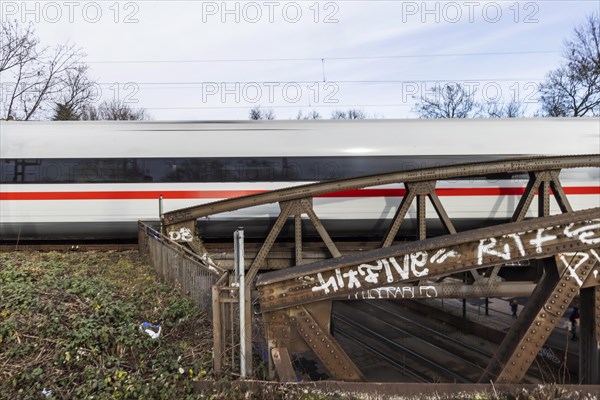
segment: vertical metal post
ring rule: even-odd
[[[245,305],[246,301],[244,255],[244,232],[243,228],[238,228],[234,233],[234,246],[235,268],[235,280],[239,287],[239,312],[240,346],[240,374],[241,378],[246,378],[246,359],[247,355],[246,342],[246,320]]]
[[[485,315],[488,316],[489,316],[489,298],[486,297],[485,300]]]
[[[212,302],[213,324],[213,369],[218,376],[222,371],[223,353],[222,336],[222,329],[221,318],[222,314],[220,304],[220,293],[218,285],[212,285]]]
[[[163,224],[163,194],[159,195],[159,214],[160,224],[160,228],[161,234],[163,229],[162,223]]]

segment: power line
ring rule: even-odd
[[[290,105],[266,105],[256,103],[258,104],[252,104],[236,106],[216,106],[194,107],[138,107],[139,109],[154,110],[203,110],[226,109],[249,109],[258,105],[265,108],[281,109],[288,108],[292,108],[296,109],[301,108],[335,108],[344,109],[348,108],[369,107],[411,107],[414,105],[408,104],[317,104],[310,106],[300,104]]]
[[[387,59],[423,58],[446,57],[466,57],[489,56],[514,55],[556,54],[561,52],[557,50],[529,50],[525,51],[493,52],[457,53],[442,53],[420,54],[389,55],[371,56],[322,57],[290,58],[256,58],[234,59],[191,59],[169,60],[123,60],[101,61],[86,61],[87,64],[138,64],[161,63],[217,63],[240,62],[286,62],[309,61],[317,61],[321,62],[339,60],[364,60]]]
[[[531,81],[538,82],[545,78],[533,78],[486,78],[464,79],[426,79],[404,80],[337,80],[322,82],[317,80],[303,81],[299,80],[295,81],[210,81],[187,82],[185,81],[177,82],[137,82],[124,80],[121,82],[101,82],[97,84],[103,86],[129,83],[141,86],[161,85],[185,85],[194,86],[212,84],[223,85],[233,85],[238,84],[243,85],[254,84],[267,86],[276,85],[296,84],[301,85],[312,85],[316,84],[321,85],[333,84],[350,85],[400,84],[419,83],[435,83],[439,82],[452,83],[467,83],[471,82],[475,83],[484,82],[527,82]]]

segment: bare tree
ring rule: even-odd
[[[543,115],[558,117],[563,116],[572,116],[576,117],[588,115],[600,116],[600,18],[598,14],[591,14],[582,26],[576,28],[572,38],[564,42],[564,54],[565,62],[556,69],[549,72],[544,83],[540,87],[540,98]]]
[[[297,115],[296,118],[298,120],[315,120],[320,119],[322,118],[319,112],[315,110],[309,112],[308,114],[304,115],[303,114],[302,110],[300,110]]]
[[[64,88],[58,95],[55,104],[55,110],[53,120],[80,120],[85,108],[89,106],[97,94],[95,90],[95,83],[87,76],[88,67],[85,65],[81,65],[76,68],[66,73],[65,81],[63,83]]]
[[[90,105],[83,107],[80,119],[85,120],[147,120],[151,118],[145,109],[141,108],[134,109],[124,101],[114,100],[107,101],[105,100],[96,107]]]
[[[252,120],[272,120],[276,119],[276,115],[272,109],[263,110],[260,106],[256,106],[250,110],[249,115],[249,119]]]
[[[1,101],[4,117],[25,120],[33,119],[44,113],[55,109],[56,98],[68,86],[69,76],[85,75],[86,69],[81,70],[81,62],[85,55],[80,49],[71,44],[58,45],[52,49],[46,48],[39,49],[39,40],[36,36],[32,27],[21,28],[16,22],[3,21],[1,32],[2,53],[0,55],[0,69],[3,93]]]
[[[437,85],[433,87],[430,95],[422,95],[413,110],[418,114],[420,118],[468,118],[476,115],[478,103],[475,100],[475,89],[471,90],[459,83],[451,83],[444,85]]]
[[[39,41],[33,32],[33,28],[31,24],[24,28],[20,27],[16,21],[2,21],[0,33],[0,73],[10,70],[21,64],[30,62],[36,59],[38,55],[37,48]]]
[[[347,111],[339,110],[334,110],[331,116],[331,119],[349,119],[351,120],[366,119],[366,115],[365,112],[359,109],[348,109]]]
[[[481,110],[479,116],[486,118],[519,118],[524,116],[526,108],[525,104],[513,97],[512,99],[507,102],[503,102],[500,98],[484,101],[481,106]]]

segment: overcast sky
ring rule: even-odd
[[[294,118],[300,109],[305,113],[315,109],[328,119],[334,109],[360,108],[371,116],[390,118],[414,117],[412,110],[416,97],[425,94],[437,82],[460,81],[477,88],[479,95],[491,98],[500,95],[507,99],[513,96],[528,103],[528,114],[537,110],[536,86],[548,71],[560,64],[562,43],[589,14],[599,11],[600,1],[313,1],[110,1],[2,2],[2,18],[33,23],[42,42],[49,45],[71,41],[86,51],[92,77],[100,83],[104,99],[114,96],[147,109],[154,120],[247,119],[249,109],[256,105],[273,109],[278,119]]]

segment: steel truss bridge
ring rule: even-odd
[[[553,330],[578,295],[581,313],[580,381],[589,384],[600,384],[600,207],[574,211],[561,184],[561,170],[577,168],[600,168],[600,154],[592,155],[528,158],[445,166],[324,182],[294,187],[206,204],[165,213],[162,219],[162,239],[175,238],[186,257],[192,259],[212,277],[212,308],[214,324],[215,370],[221,369],[227,356],[225,331],[231,316],[223,314],[224,304],[237,302],[236,286],[230,284],[227,269],[212,259],[202,239],[195,234],[198,218],[278,202],[281,211],[269,232],[252,256],[245,283],[246,293],[255,293],[255,298],[247,298],[240,306],[251,320],[251,302],[258,302],[262,321],[261,331],[267,344],[270,361],[281,381],[296,380],[290,359],[293,352],[312,351],[334,379],[348,381],[364,381],[363,373],[330,333],[332,300],[387,298],[393,292],[410,292],[410,298],[448,297],[498,297],[527,295],[529,300],[478,382],[519,383]],[[381,242],[362,251],[342,252],[313,209],[313,198],[324,194],[403,183],[406,191]],[[509,173],[529,174],[529,180],[509,222],[499,225],[458,232],[436,193],[436,182],[444,180]],[[294,225],[294,242],[291,267],[265,272],[272,249],[286,223]],[[501,282],[497,275],[503,265],[526,260],[540,269],[542,278],[536,281]],[[308,263],[305,257],[307,243],[303,242],[302,220],[304,214],[312,224],[330,254],[327,258]],[[410,207],[415,201],[417,213],[416,242],[394,242]],[[428,197],[448,235],[427,238],[426,201]],[[179,268],[173,279],[189,292],[195,290]],[[536,197],[538,217],[524,219]],[[460,283],[448,278],[460,273],[470,275],[468,282]],[[561,210],[560,214],[550,216],[550,204],[552,196]],[[251,348],[252,335],[246,334],[246,348]],[[253,368],[247,356],[247,369]]]

